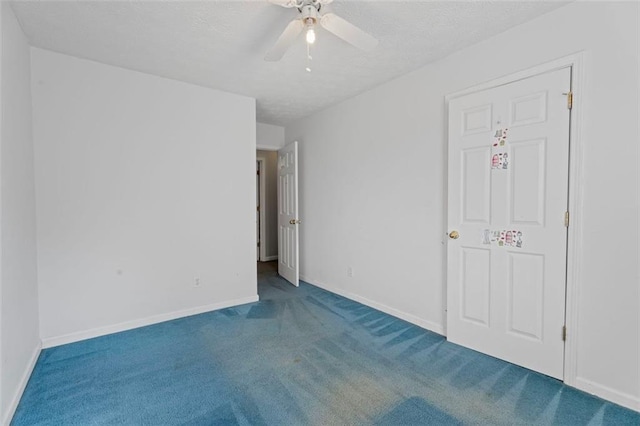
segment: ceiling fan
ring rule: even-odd
[[[287,8],[298,8],[299,16],[289,23],[274,45],[267,53],[264,59],[268,61],[279,61],[302,31],[306,30],[306,41],[309,46],[315,42],[315,25],[319,23],[323,28],[356,47],[365,51],[369,51],[376,47],[378,40],[354,25],[333,13],[319,14],[322,6],[330,3],[334,0],[268,0],[272,3]]]

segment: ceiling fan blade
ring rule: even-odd
[[[345,41],[362,50],[367,51],[373,50],[378,45],[378,40],[369,34],[359,28],[333,13],[325,13],[320,20],[320,24],[327,30]]]
[[[297,7],[298,5],[298,1],[296,0],[269,0],[270,3],[281,6],[287,8]]]
[[[265,56],[265,61],[277,61],[281,59],[300,33],[301,33],[304,27],[304,23],[300,19],[296,19],[291,21],[280,36],[273,47],[269,50]]]

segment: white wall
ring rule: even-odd
[[[257,122],[256,125],[256,138],[257,148],[265,150],[277,150],[285,146],[285,127]]]
[[[577,377],[568,380],[578,387],[640,410],[640,303],[638,279],[638,25],[638,3],[576,2],[560,9],[293,124],[286,127],[286,141],[300,140],[301,271],[304,279],[384,309],[441,333],[445,316],[445,236],[446,116],[445,95],[582,50],[586,51],[586,88],[575,96],[584,99],[582,140],[584,145],[583,218],[584,232],[581,258],[578,330],[569,330],[569,338],[578,345]],[[347,278],[348,265],[354,267],[354,278]]]
[[[264,205],[260,207],[265,211],[264,238],[262,242],[265,246],[267,260],[274,260],[278,255],[277,206],[277,175],[278,171],[277,167],[278,155],[276,151],[265,151],[259,150],[256,155],[260,158],[264,158],[264,169],[261,178],[265,180],[265,194]]]
[[[244,97],[33,48],[32,70],[38,237],[38,264],[42,339],[45,347],[194,313],[257,300],[255,257],[255,99]],[[194,287],[195,278],[200,278],[200,287]]]
[[[27,41],[8,3],[3,1],[0,5],[1,71],[0,176],[1,188],[0,231],[1,235],[0,321],[0,424],[7,424],[15,409],[40,349],[38,322],[37,268],[36,263],[36,224],[30,78],[30,53]]]

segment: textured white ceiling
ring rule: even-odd
[[[297,15],[297,9],[287,9],[260,1],[14,1],[13,8],[32,45],[79,57],[249,96],[257,98],[257,121],[282,125],[315,112],[475,43],[561,6],[567,2],[515,1],[436,2],[432,1],[336,1],[322,9],[332,11],[377,37],[381,42],[373,52],[363,53],[322,29],[317,31],[317,41],[312,50],[312,72],[307,74],[304,36],[299,39],[280,62],[271,63],[263,61],[263,57],[289,21]]]

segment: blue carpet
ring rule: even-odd
[[[568,387],[550,378],[450,343],[442,337],[375,310],[304,283],[297,290],[269,271],[259,274],[260,302],[172,321],[42,351],[11,425],[331,425],[408,425],[431,424],[445,425],[476,424],[640,425],[640,414]]]

